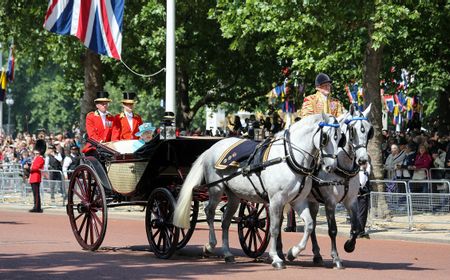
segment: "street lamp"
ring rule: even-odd
[[[14,103],[14,99],[12,97],[10,93],[6,99],[6,103],[8,107],[8,122],[7,131],[7,135],[10,135],[11,125],[10,119],[11,113],[11,108]]]

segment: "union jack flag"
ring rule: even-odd
[[[48,10],[45,17],[44,28],[49,31],[62,35],[71,35],[75,36],[87,47],[97,53],[121,60],[122,30],[122,23],[124,7],[124,0],[49,0]]]

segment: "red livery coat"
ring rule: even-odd
[[[86,129],[88,137],[95,140],[99,142],[107,142],[111,141],[112,129],[114,118],[109,112],[106,116],[106,122],[104,127],[99,111],[94,111],[96,112],[91,112],[87,114],[86,119]],[[82,153],[85,153],[96,149],[88,142],[83,149]]]
[[[129,140],[138,139],[140,138],[134,135],[139,131],[139,126],[144,123],[143,122],[141,117],[137,114],[133,114],[133,128],[130,127],[128,120],[124,112],[120,113],[115,116],[113,126],[111,139],[112,141],[123,140]]]
[[[34,159],[31,165],[30,170],[29,182],[30,184],[35,183],[40,183],[42,178],[41,171],[44,167],[45,162],[44,158],[40,155],[37,155]]]

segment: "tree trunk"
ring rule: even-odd
[[[96,109],[94,102],[95,97],[97,91],[103,90],[104,84],[102,73],[102,64],[100,58],[100,56],[89,49],[86,49],[84,59],[84,71],[85,75],[84,81],[85,89],[83,97],[81,101],[80,111],[80,127],[81,131],[85,131],[85,118],[88,112],[92,111]]]
[[[383,179],[383,165],[381,148],[383,140],[382,131],[382,107],[380,89],[380,73],[383,57],[383,47],[374,50],[371,39],[369,39],[365,51],[363,73],[363,83],[365,95],[365,106],[372,104],[372,105],[369,117],[374,129],[374,136],[368,145],[368,152],[371,158],[372,171],[375,179]],[[374,207],[375,215],[384,218],[391,214],[390,213],[384,196],[378,197],[376,205]],[[377,184],[374,188],[375,191],[380,192],[384,192],[384,184]],[[370,38],[371,32],[369,27],[369,38]]]
[[[183,129],[188,129],[190,124],[192,120],[192,112],[190,107],[189,90],[189,83],[188,85],[189,79],[187,73],[184,71],[180,71],[178,75],[178,90],[180,98],[180,106],[181,110],[179,110],[180,114],[177,114],[177,119],[179,119],[177,126]]]
[[[383,179],[383,173],[382,169],[383,165],[382,159],[381,146],[383,140],[382,133],[382,107],[380,91],[380,80],[379,82],[381,64],[382,64],[383,49],[381,48],[375,50],[372,46],[371,40],[366,46],[364,62],[363,77],[363,81],[365,96],[365,106],[372,104],[370,115],[369,117],[374,129],[374,138],[369,143],[368,148],[368,152],[371,158],[372,170],[376,179]]]

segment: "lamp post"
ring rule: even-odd
[[[8,107],[8,122],[7,131],[7,135],[10,135],[11,125],[11,119],[10,121],[11,113],[11,108],[14,103],[14,99],[12,97],[10,93],[9,93],[7,98],[6,99],[6,103]]]

